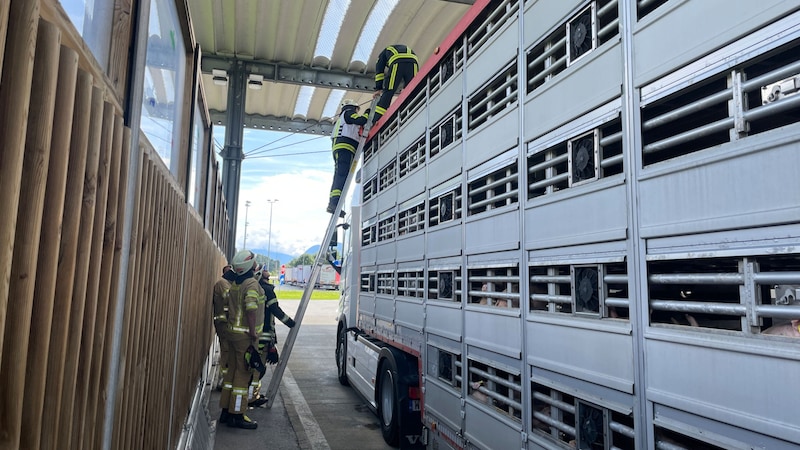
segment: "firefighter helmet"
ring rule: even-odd
[[[355,100],[351,99],[344,99],[341,105],[342,110],[343,109],[349,106],[356,107],[358,107],[358,103]]]
[[[237,275],[242,275],[246,273],[255,267],[256,263],[255,259],[255,255],[251,251],[247,250],[241,250],[233,257],[231,265],[232,265],[232,268]]]

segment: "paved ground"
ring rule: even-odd
[[[273,408],[253,408],[247,415],[260,423],[257,430],[242,430],[221,426],[216,431],[214,450],[270,449],[285,450],[301,449],[306,450],[354,450],[384,450],[393,448],[385,444],[381,436],[378,420],[365,403],[351,388],[342,386],[338,382],[334,357],[336,324],[335,317],[337,302],[314,300],[309,303]],[[213,418],[219,417],[218,392],[213,392],[208,409]],[[279,305],[294,318],[299,301],[285,301]],[[278,323],[279,349],[283,349],[287,328]],[[269,384],[271,373],[269,369],[262,382],[264,392]]]

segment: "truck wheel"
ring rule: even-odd
[[[341,385],[349,386],[349,382],[346,375],[347,359],[347,345],[346,341],[347,335],[345,328],[343,326],[339,331],[337,338],[336,355],[337,371],[338,379]]]
[[[399,439],[399,417],[397,387],[398,372],[394,362],[390,358],[386,358],[381,362],[380,379],[380,383],[378,393],[378,414],[381,424],[381,432],[386,443],[393,446],[397,446]]]

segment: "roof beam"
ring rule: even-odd
[[[287,117],[265,116],[254,114],[246,114],[243,119],[243,124],[245,128],[264,130],[317,135],[325,135],[330,136],[333,128],[333,123],[325,121],[303,120],[292,119]],[[211,110],[209,112],[213,124],[226,124],[226,115],[225,111]]]
[[[325,87],[329,88],[373,92],[375,83],[373,75],[358,74],[342,71],[296,66],[269,61],[246,60],[234,58],[230,58],[213,55],[206,55],[202,56],[201,68],[203,73],[211,74],[213,69],[220,69],[230,73],[230,68],[238,61],[243,62],[246,73],[262,75],[265,81]]]

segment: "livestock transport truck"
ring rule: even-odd
[[[521,0],[478,1],[421,70],[366,139],[349,215],[336,355],[339,380],[362,394],[377,413],[385,440],[402,448],[463,449],[798,449],[800,438],[800,218],[800,2],[763,0]]]

